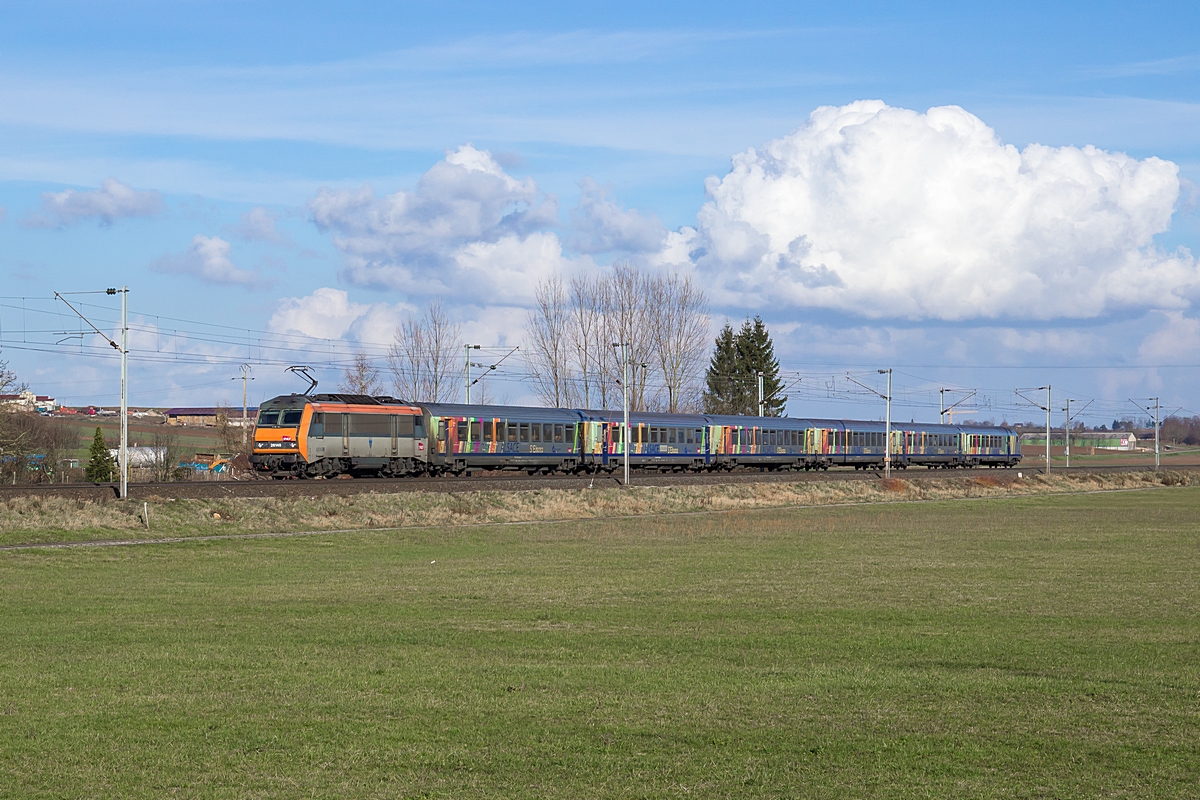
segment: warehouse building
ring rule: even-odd
[[[1135,451],[1138,447],[1136,434],[1129,431],[1094,431],[1090,432],[1072,432],[1070,436],[1070,445],[1074,448],[1093,448],[1097,450],[1124,451]],[[1022,448],[1046,447],[1046,434],[1042,433],[1021,433],[1020,442]],[[1052,448],[1063,448],[1065,444],[1063,432],[1051,430],[1050,444]]]

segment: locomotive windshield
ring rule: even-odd
[[[257,423],[258,427],[295,427],[299,425],[301,421],[303,413],[303,409],[294,409],[276,410],[261,410]]]

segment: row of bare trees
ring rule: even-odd
[[[687,274],[673,273],[663,275],[646,272],[622,262],[599,276],[578,276],[565,283],[558,275],[545,279],[536,287],[535,307],[527,316],[527,346],[534,385],[546,406],[613,408],[621,405],[622,352],[615,344],[626,343],[633,367],[630,374],[630,403],[633,410],[660,410],[674,413],[699,410],[702,396],[700,380],[708,343],[709,317],[706,297]]]
[[[7,483],[29,482],[53,482],[60,468],[61,459],[70,454],[78,444],[76,434],[60,423],[14,405],[0,404],[0,482]],[[0,360],[0,394],[19,393],[28,387],[18,381],[16,373],[8,367],[8,363]]]
[[[600,274],[565,280],[557,275],[544,279],[535,289],[535,307],[528,314],[523,348],[532,386],[546,406],[613,408],[621,406],[622,353],[613,343],[627,343],[631,363],[630,396],[632,410],[699,411],[702,399],[701,376],[707,352],[710,322],[706,296],[686,273],[650,273],[621,262]],[[422,315],[410,314],[397,329],[384,365],[398,398],[414,402],[450,402],[462,398],[462,331],[436,299]],[[385,376],[367,355],[360,353],[345,371],[339,390],[352,394],[379,395],[385,391]],[[474,402],[487,402],[484,383],[471,390]]]
[[[386,368],[391,376],[395,396],[411,402],[448,402],[456,399],[461,385],[458,356],[462,348],[462,327],[451,321],[440,302],[435,300],[423,315],[410,314],[398,327],[386,356]],[[366,354],[358,353],[349,367],[345,370],[339,390],[350,394],[379,395],[385,392],[384,380],[380,371]]]

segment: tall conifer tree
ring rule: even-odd
[[[704,395],[704,407],[706,413],[717,414],[737,414],[743,404],[742,399],[744,392],[744,376],[740,375],[740,358],[738,344],[732,328],[727,321],[715,341],[713,354],[706,372],[706,389]]]
[[[113,480],[116,469],[116,463],[109,451],[101,428],[97,427],[94,436],[93,442],[89,450],[90,459],[85,469],[85,479],[92,482],[107,482]]]
[[[773,343],[768,330],[760,315],[751,320],[746,320],[737,336],[740,363],[749,383],[745,409],[740,413],[758,415],[758,373],[763,372],[764,415],[769,416],[781,416],[787,399],[781,392],[783,385],[779,377],[779,363],[774,353]]]
[[[788,399],[779,393],[782,385],[779,375],[779,365],[768,329],[759,316],[752,320],[747,319],[736,334],[727,322],[716,339],[713,354],[706,375],[706,388],[704,399],[706,413],[749,415],[758,415],[758,371],[764,372],[765,415],[780,416]]]

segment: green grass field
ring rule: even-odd
[[[1173,488],[1120,494],[744,512],[698,516],[370,533],[74,550],[0,552],[0,797],[1195,797],[1200,789],[1200,488]]]

